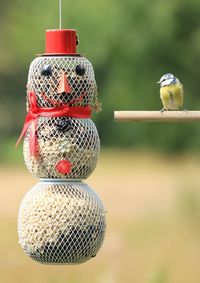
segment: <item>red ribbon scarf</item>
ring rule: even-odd
[[[34,92],[30,92],[28,95],[29,101],[29,111],[25,119],[24,125],[15,147],[17,147],[21,140],[25,135],[29,127],[30,127],[30,145],[29,143],[30,150],[30,154],[33,156],[37,157],[38,153],[38,143],[36,135],[37,123],[37,121],[40,116],[45,117],[59,117],[66,116],[74,118],[90,118],[91,116],[91,108],[88,106],[83,107],[81,106],[73,106],[63,105],[58,107],[46,108],[42,108],[37,106],[37,100],[36,96]]]

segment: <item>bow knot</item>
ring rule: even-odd
[[[35,94],[34,92],[30,92],[29,94],[28,92],[29,106],[29,110],[26,116],[23,128],[21,133],[16,144],[16,148],[17,147],[21,140],[25,135],[30,126],[30,130],[29,145],[31,155],[37,157],[38,155],[38,143],[36,135],[37,123],[37,121],[40,116],[45,117],[61,117],[66,116],[74,118],[90,118],[91,116],[91,108],[88,106],[82,107],[84,106],[75,106],[63,105],[58,107],[46,108],[38,107],[37,103],[37,99]]]

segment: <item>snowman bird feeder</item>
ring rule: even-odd
[[[103,242],[105,231],[105,212],[101,201],[95,192],[81,181],[92,173],[96,165],[100,148],[100,143],[97,129],[90,118],[92,110],[98,109],[97,88],[93,68],[91,64],[87,59],[76,52],[76,47],[78,43],[76,31],[67,29],[46,30],[46,52],[34,60],[31,64],[29,71],[27,87],[27,114],[22,132],[17,143],[24,137],[24,143],[23,150],[25,163],[29,171],[40,180],[25,196],[20,207],[18,221],[19,242],[27,255],[39,262],[50,264],[75,264],[84,262],[96,255]]]

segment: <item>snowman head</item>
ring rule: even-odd
[[[70,49],[70,55],[68,49],[73,47],[72,36],[68,34],[72,32],[71,30],[54,30],[52,31],[47,31],[46,42],[46,52],[44,55],[37,58],[31,63],[29,71],[27,87],[27,93],[34,92],[36,96],[38,107],[58,107],[63,105],[74,106],[91,106],[97,109],[97,87],[95,79],[94,72],[92,65],[86,58],[76,53],[76,49]],[[63,43],[63,35],[65,40]],[[60,45],[57,43],[60,42]]]

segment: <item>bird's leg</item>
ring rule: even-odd
[[[160,111],[162,114],[164,111],[168,111],[168,108],[167,110],[164,106]]]
[[[179,108],[180,109],[178,110],[183,111],[187,112],[189,110],[185,109],[182,109],[180,105]]]

